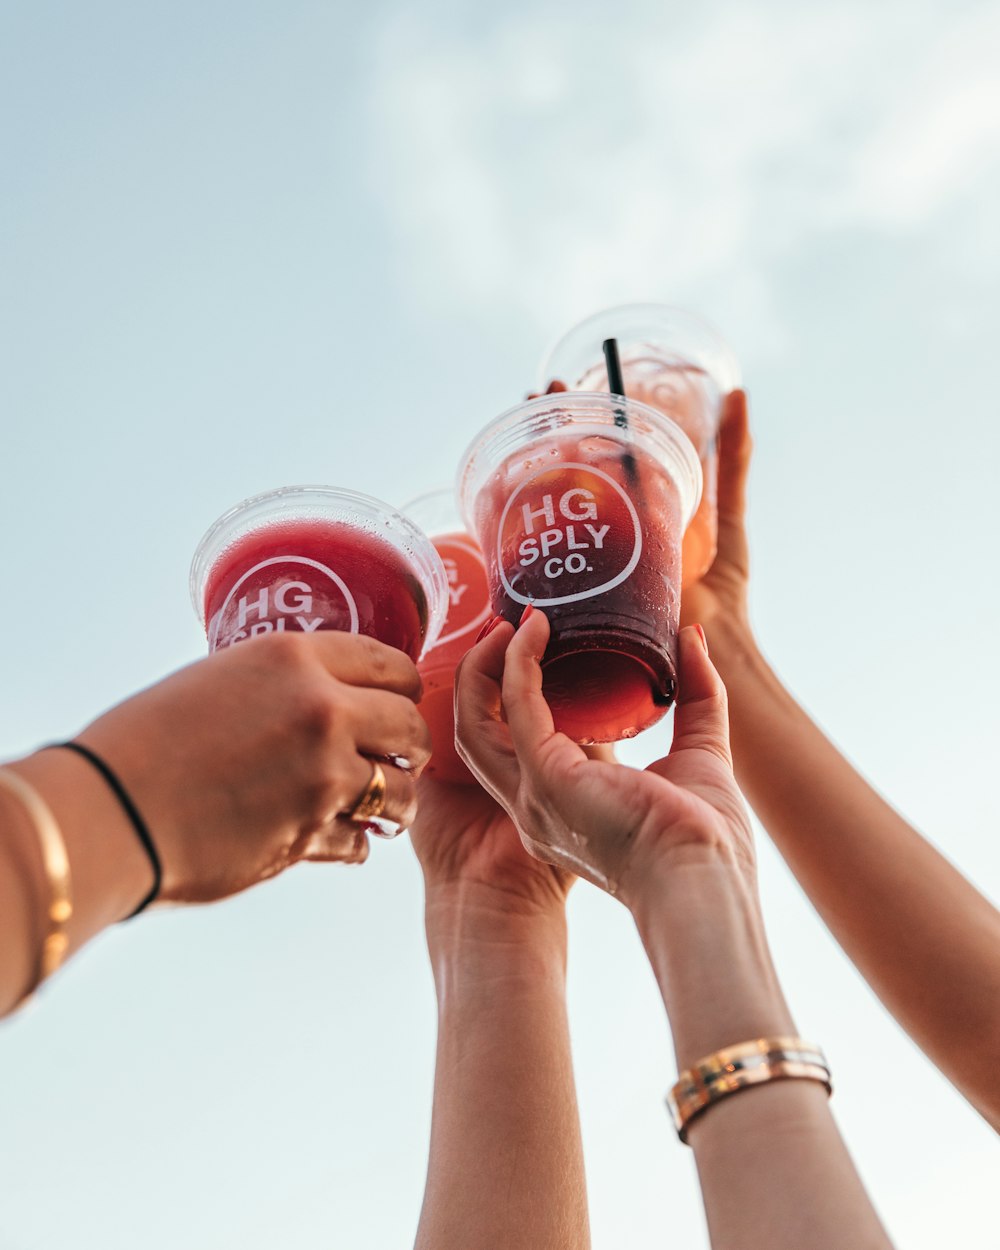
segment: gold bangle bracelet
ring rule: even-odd
[[[58,969],[66,955],[69,943],[67,927],[73,913],[70,865],[64,839],[59,826],[50,809],[35,788],[16,772],[7,768],[0,768],[0,785],[14,795],[26,812],[34,828],[42,856],[43,866],[50,890],[50,899],[47,911],[48,929],[39,954],[35,979],[26,997],[43,981]]]
[[[681,1141],[687,1144],[687,1130],[691,1122],[713,1104],[733,1093],[778,1079],[806,1079],[819,1082],[826,1087],[828,1095],[832,1093],[830,1071],[822,1051],[817,1045],[796,1037],[758,1038],[726,1048],[706,1057],[681,1074],[666,1099]]]

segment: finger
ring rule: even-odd
[[[415,703],[401,695],[380,689],[357,690],[351,697],[350,712],[350,725],[358,751],[363,755],[378,757],[393,757],[418,775],[431,757],[431,734]]]
[[[569,388],[567,384],[560,380],[551,380],[543,394],[547,395],[567,392]],[[529,392],[526,397],[528,401],[541,397],[542,393],[536,392]]]
[[[680,667],[678,700],[676,707],[671,755],[683,750],[703,750],[714,754],[731,766],[727,696],[721,679],[710,659],[701,626],[693,625],[682,630],[679,636]]]
[[[723,402],[719,441],[718,490],[718,509],[721,515],[742,519],[746,509],[747,486],[752,450],[752,440],[749,429],[746,394],[740,389],[727,394]]]
[[[368,825],[350,821],[345,817],[337,817],[331,824],[311,834],[307,840],[301,858],[313,862],[356,864],[364,863],[369,856]]]
[[[365,635],[358,635],[332,631],[319,631],[308,636],[316,655],[327,671],[344,683],[356,686],[369,686],[391,691],[415,702],[420,699],[422,684],[415,665],[404,652]]]
[[[385,779],[385,799],[378,818],[404,828],[413,822],[417,809],[416,780],[407,772],[388,761],[380,759],[379,764]],[[352,768],[348,791],[351,797],[340,812],[335,815],[350,819],[369,792],[375,773],[373,761],[360,755],[356,755],[356,768]]]
[[[516,793],[519,774],[503,716],[501,689],[505,653],[514,631],[508,622],[502,622],[485,635],[466,655],[456,670],[455,703],[456,751],[492,796],[502,803]]]
[[[563,735],[557,735],[551,711],[544,697],[541,660],[550,636],[549,623],[544,613],[536,609],[528,609],[506,653],[502,687],[503,708],[518,761],[527,769],[537,763],[544,748],[556,739],[572,749],[573,760],[584,758],[582,751]]]

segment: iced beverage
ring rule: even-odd
[[[690,439],[701,460],[704,484],[701,503],[685,534],[683,546],[683,584],[696,582],[714,561],[717,539],[717,436],[722,398],[741,383],[738,363],[731,350],[714,328],[687,311],[650,303],[606,310],[577,325],[557,343],[542,366],[545,383],[557,377],[579,391],[607,390],[608,378],[602,352],[602,341],[613,336],[618,343],[627,396],[656,408],[676,422]]]
[[[447,580],[441,562],[429,540],[407,518],[367,496],[327,487],[290,487],[260,495],[236,506],[216,522],[199,545],[191,570],[191,596],[208,635],[210,652],[270,633],[336,630],[369,635],[403,651],[416,662],[424,648],[434,645],[447,608]]]
[[[476,540],[466,531],[450,490],[426,495],[405,506],[404,512],[429,535],[443,563],[448,583],[448,611],[445,623],[434,647],[425,652],[418,667],[423,680],[423,697],[419,708],[432,734],[432,755],[424,773],[440,781],[474,784],[475,779],[456,753],[453,699],[455,669],[491,615],[488,585],[484,560]]]
[[[650,406],[601,394],[569,393],[542,397],[512,410],[491,423],[468,450],[459,471],[459,495],[464,516],[478,537],[486,559],[493,611],[516,624],[529,602],[544,611],[551,624],[551,638],[543,660],[544,693],[559,729],[581,743],[610,742],[633,736],[664,716],[676,693],[676,657],[682,536],[701,495],[701,469],[692,445],[677,425]]]

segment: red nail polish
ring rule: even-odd
[[[477,644],[490,634],[503,620],[504,618],[500,616],[494,616],[486,622],[479,632],[476,639]]]
[[[535,610],[534,605],[529,603],[525,608],[520,618],[518,625],[523,625],[528,618]]]
[[[701,624],[695,624],[693,627],[697,632],[706,655],[709,655],[709,649],[705,632]]]

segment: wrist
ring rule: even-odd
[[[471,939],[477,936],[521,935],[525,940],[541,940],[556,934],[565,934],[565,898],[554,891],[512,888],[509,884],[468,878],[453,878],[442,882],[425,879],[425,918],[429,936],[438,933],[461,934]]]
[[[66,845],[72,883],[73,913],[68,928],[71,951],[77,948],[103,928],[128,916],[149,890],[153,879],[150,863],[118,801],[101,776],[86,761],[67,752],[42,750],[10,766],[39,791],[53,814]]]
[[[445,986],[452,990],[473,991],[476,986],[493,987],[498,981],[529,986],[563,985],[565,980],[567,933],[564,905],[540,907],[521,896],[478,882],[452,882],[445,886],[428,886],[425,903],[425,920],[428,949],[440,997]]]
[[[769,951],[754,881],[733,862],[694,857],[653,875],[652,887],[634,910],[635,920],[659,985],[672,1030],[678,1066],[683,1070],[711,1052],[761,1036],[794,1034],[796,1029],[782,993]]]

